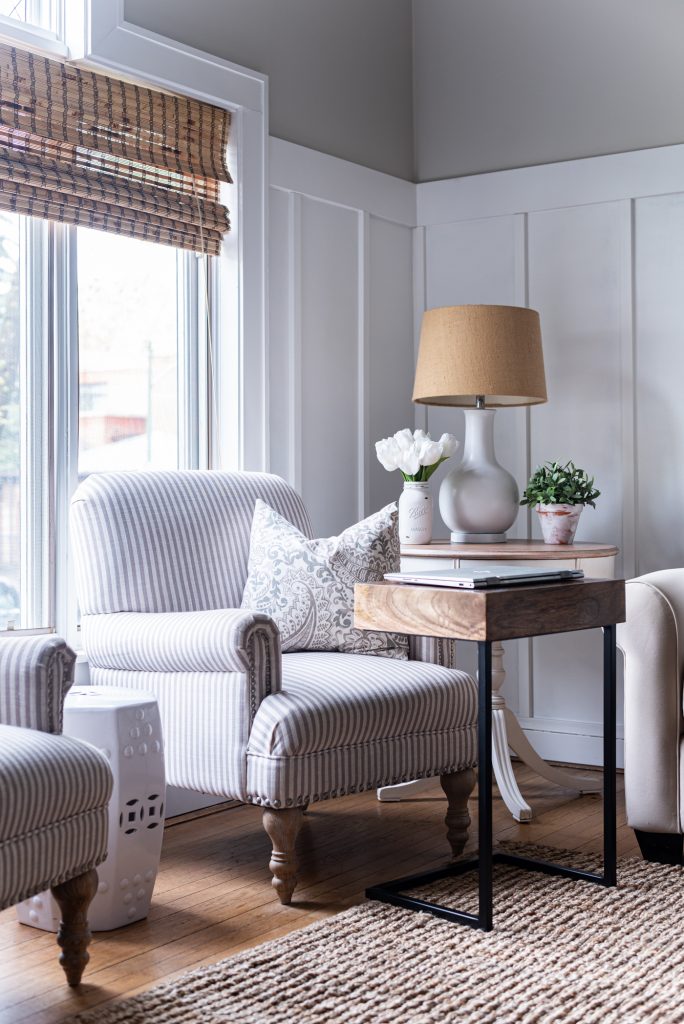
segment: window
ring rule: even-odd
[[[21,366],[20,217],[2,213],[0,217],[0,628],[6,620],[18,623],[20,617],[21,515],[21,472],[22,462],[21,439]]]
[[[61,595],[48,571],[62,521],[62,543],[66,542],[67,501],[78,480],[103,469],[202,468],[208,466],[211,441],[207,320],[201,276],[208,272],[209,258],[168,246],[89,229],[57,225],[0,211],[0,628],[51,628],[70,600],[62,579]],[[75,407],[78,428],[72,437],[66,425]],[[70,306],[77,311],[73,318],[59,315]],[[64,373],[65,362],[77,367],[77,374]],[[74,623],[60,622],[61,631],[70,629]],[[52,307],[59,314],[51,318],[44,312]],[[58,430],[48,429],[55,416]]]
[[[88,57],[97,65],[101,55],[82,52],[87,15],[95,41],[125,31],[111,0],[22,0],[19,4],[0,1],[0,46],[25,50],[19,65],[23,88],[31,87],[29,102],[5,103],[0,112],[0,173],[5,183],[0,205],[0,628],[56,628],[73,644],[78,642],[67,527],[70,497],[79,480],[97,468],[260,466],[263,453],[263,185],[263,77],[221,67],[222,88],[216,89],[214,65],[192,52],[165,68],[163,81],[142,88],[122,83],[124,133],[102,121],[111,108],[102,102],[97,125],[81,88],[91,74],[68,64],[45,83],[53,59]],[[224,151],[230,116],[224,97],[232,92],[237,106],[249,99],[248,129],[241,168],[240,211],[248,210],[251,230],[227,235],[226,195],[238,206],[237,188],[224,185],[225,157],[210,161],[220,176],[220,193],[204,173],[208,137]],[[121,68],[128,79],[145,78],[162,44],[127,26],[126,35],[141,45]],[[47,123],[68,133],[62,138],[45,137],[45,119],[29,117],[35,101],[48,97],[63,104]],[[157,103],[141,148],[132,133],[131,112],[145,114],[147,101]],[[158,186],[181,192],[182,215],[152,195]],[[138,160],[155,146],[163,161],[150,173]],[[5,90],[17,86],[13,60],[3,59]],[[152,100],[172,76],[178,82],[170,100]],[[220,95],[215,109],[182,94]],[[243,419],[247,407],[254,423],[247,452]],[[33,214],[60,217],[62,224],[34,218]],[[65,100],[59,95],[64,80],[72,91]],[[93,228],[128,231],[126,238]],[[73,175],[75,196],[64,198]],[[250,390],[251,402],[244,404],[245,379]],[[238,166],[233,140],[230,161]],[[173,122],[180,112],[180,136]]]
[[[84,228],[77,228],[78,349],[79,357],[79,431],[78,474],[80,479],[105,465],[112,469],[178,468],[179,462],[179,352],[184,342],[180,322],[182,279],[182,255],[172,248]]]
[[[56,628],[75,644],[77,612],[68,552],[68,508],[77,482],[96,470],[207,467],[218,432],[211,425],[213,366],[210,325],[218,322],[212,296],[218,297],[224,236],[230,226],[221,188],[231,181],[226,160],[231,117],[227,109],[105,76],[0,40],[0,179],[0,628]],[[3,22],[56,19],[58,0],[26,0],[2,9]]]
[[[48,43],[56,40],[63,34],[64,20],[63,13],[64,9],[63,4],[71,0],[0,0],[0,30],[8,29],[9,33],[18,26],[27,26],[35,36],[37,45]]]

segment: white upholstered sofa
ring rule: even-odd
[[[618,627],[617,638],[624,655],[625,685],[625,791],[628,824],[634,829],[643,855],[647,860],[681,864],[684,833],[684,723],[683,698],[684,656],[684,567],[650,573],[628,581],[626,587],[626,621]]]
[[[305,807],[311,803],[424,776],[439,775],[448,800],[447,833],[455,856],[464,848],[469,823],[467,800],[475,782],[477,700],[476,683],[454,667],[451,642],[412,637],[408,662],[367,655],[304,652],[281,654],[278,629],[269,617],[240,608],[246,577],[254,502],[259,497],[311,538],[309,518],[299,496],[281,479],[267,474],[157,471],[95,474],[82,483],[73,498],[71,523],[83,640],[93,683],[154,691],[158,699],[165,736],[168,783],[263,806],[265,828],[271,840],[273,884],[282,902],[289,902],[296,883],[295,841]]]

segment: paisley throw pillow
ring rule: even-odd
[[[385,572],[398,570],[400,559],[396,504],[391,504],[335,537],[311,540],[259,498],[256,503],[252,526],[247,581],[241,606],[270,615],[279,627],[283,651],[333,651],[362,654],[374,654],[400,659],[408,658],[408,638],[404,635],[354,629],[353,625],[354,583],[382,581]]]

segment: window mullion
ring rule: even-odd
[[[71,496],[78,482],[78,310],[76,228],[51,223],[51,293],[50,319],[52,334],[51,378],[52,382],[54,438],[53,450],[55,519],[55,541],[54,546],[56,629],[74,646],[80,646],[76,631],[77,605],[69,559],[69,509]]]
[[[47,225],[42,221],[22,217],[20,232],[21,270],[20,274],[21,346],[20,382],[21,436],[21,517],[20,564],[21,628],[40,627],[53,624],[49,565],[51,544],[50,527],[52,507],[49,499],[48,462],[46,455],[51,436],[48,379],[48,328],[47,295],[48,266],[47,249]]]
[[[200,278],[203,271],[199,263],[207,258],[190,252],[179,252],[178,257],[178,392],[178,463],[180,468],[191,469],[208,467],[208,459],[206,391],[207,387],[207,366],[206,320]]]

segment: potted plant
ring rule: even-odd
[[[520,504],[535,508],[538,514],[544,541],[549,544],[572,544],[581,512],[585,505],[595,506],[595,500],[601,493],[594,485],[594,478],[570,461],[563,465],[554,461],[539,466],[531,477],[525,490]]]
[[[430,542],[432,533],[432,499],[427,482],[439,466],[457,450],[460,442],[451,434],[444,433],[438,441],[433,441],[429,434],[420,429],[413,431],[406,428],[376,443],[377,458],[387,471],[401,470],[404,481],[404,489],[398,503],[400,542],[406,544],[421,544]]]

